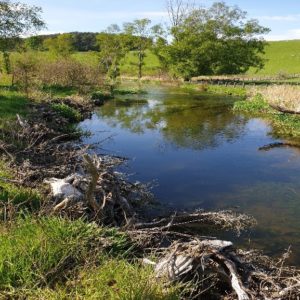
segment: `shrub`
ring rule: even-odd
[[[56,111],[63,117],[67,119],[71,122],[78,122],[82,120],[82,116],[79,111],[63,103],[58,103],[60,104],[53,104],[51,105],[52,109]]]
[[[50,62],[42,62],[39,68],[38,77],[42,85],[47,86],[75,87],[79,88],[83,86],[98,86],[102,84],[102,74],[100,69],[96,66],[88,65],[71,58],[65,58]]]

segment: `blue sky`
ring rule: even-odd
[[[47,25],[47,32],[51,33],[75,31],[92,31],[97,32],[103,30],[109,25],[113,23],[122,24],[123,22],[130,21],[137,18],[148,18],[152,19],[154,23],[159,22],[163,23],[168,21],[166,10],[165,0],[81,0],[23,0],[28,4],[34,4],[42,7],[44,12],[43,15]],[[273,31],[265,37],[269,40],[300,39],[300,0],[287,0],[283,1],[269,0],[227,0],[226,3],[230,5],[237,5],[248,12],[250,18],[258,18],[262,25],[269,27]],[[209,5],[215,1],[212,0],[196,0],[196,4]]]

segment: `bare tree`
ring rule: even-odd
[[[191,10],[195,7],[195,3],[190,0],[166,0],[166,4],[169,17],[171,24],[172,27],[176,27],[180,25],[184,20]]]

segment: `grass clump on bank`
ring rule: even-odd
[[[71,107],[64,103],[59,103],[57,104],[52,104],[51,106],[53,110],[59,113],[62,117],[66,118],[69,122],[73,123],[80,122],[82,118],[82,116],[79,111],[78,111],[74,108]]]

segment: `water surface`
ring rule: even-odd
[[[292,263],[300,264],[300,152],[291,148],[280,148],[267,151],[259,151],[259,147],[281,140],[274,137],[272,129],[266,120],[247,116],[239,113],[232,113],[231,108],[236,98],[217,95],[197,94],[189,94],[175,88],[148,87],[148,95],[124,97],[109,102],[95,112],[91,120],[84,121],[81,126],[94,134],[84,142],[93,143],[102,142],[97,152],[125,156],[130,159],[128,172],[133,173],[130,179],[145,182],[155,182],[154,193],[157,199],[164,204],[177,210],[197,208],[212,209],[233,209],[253,215],[258,221],[258,226],[250,235],[244,236],[244,242],[249,240],[249,246],[259,247],[271,254],[280,254],[291,244],[293,252]]]

